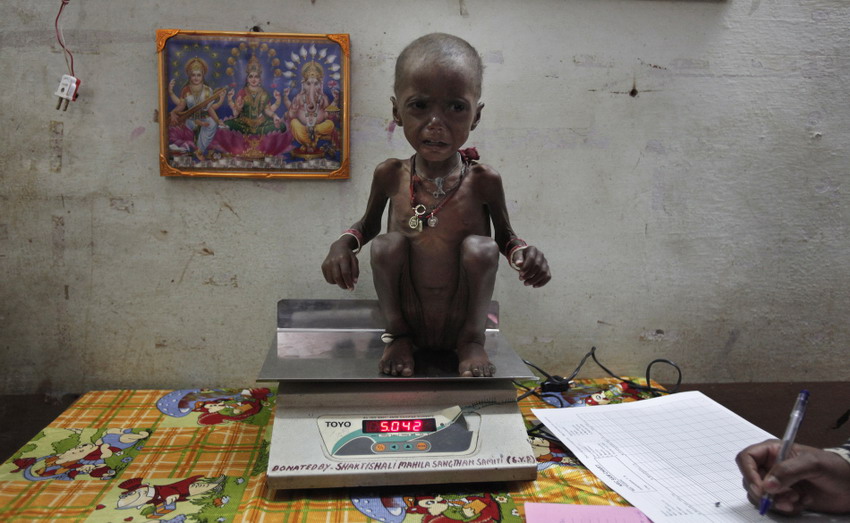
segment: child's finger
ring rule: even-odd
[[[359,276],[359,265],[356,257],[352,254],[342,262],[341,275],[342,284],[339,286],[348,290],[353,290]]]

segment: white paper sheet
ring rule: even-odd
[[[574,453],[583,464],[610,487],[643,512],[655,523],[670,522],[763,522],[774,517],[759,516],[756,508],[747,501],[741,475],[734,460],[737,453],[746,446],[774,437],[697,391],[691,391],[635,402],[600,406],[554,409],[532,409],[535,416]]]

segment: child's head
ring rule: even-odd
[[[396,61],[394,84],[394,91],[397,95],[404,86],[410,68],[426,63],[451,68],[461,68],[469,73],[473,82],[474,92],[478,99],[481,95],[483,75],[483,63],[476,49],[466,41],[458,37],[444,33],[431,33],[418,38],[406,46]]]
[[[431,162],[443,162],[456,158],[456,152],[466,141],[470,132],[477,126],[483,105],[480,101],[483,67],[480,57],[472,46],[460,38],[446,34],[436,33],[421,37],[406,47],[397,60],[394,90],[396,95],[392,97],[394,121],[404,129],[405,137],[422,159]]]

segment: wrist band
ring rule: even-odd
[[[507,241],[501,251],[502,254],[508,257],[514,246],[527,246],[526,242],[520,238],[514,237]]]
[[[529,247],[526,245],[518,245],[513,247],[509,253],[507,257],[510,265],[514,270],[520,271],[521,267],[516,264],[514,260],[514,255],[518,252],[523,251]]]
[[[520,271],[521,269],[514,261],[514,254],[527,248],[528,246],[526,242],[520,238],[511,238],[505,245],[503,253],[507,259],[511,267],[515,270]]]
[[[513,244],[526,245],[525,240],[518,238],[512,238],[506,242],[504,247],[499,251],[507,257],[510,251]]]
[[[348,235],[354,237],[357,243],[357,248],[353,252],[355,255],[359,253],[363,242],[362,241],[363,238],[361,233],[354,229],[348,229],[342,233],[339,238]]]

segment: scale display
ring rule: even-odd
[[[424,455],[462,455],[475,451],[480,423],[479,415],[475,413],[463,413],[461,407],[454,406],[433,413],[421,415],[383,417],[355,415],[335,416],[331,415],[321,416],[316,421],[328,457],[339,459],[353,459],[367,457],[396,457]]]
[[[363,420],[362,425],[362,431],[367,434],[376,433],[393,433],[412,433],[433,432],[437,431],[435,418],[415,418],[413,419],[405,419]]]

